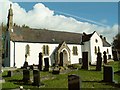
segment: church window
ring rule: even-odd
[[[45,55],[49,55],[49,46],[47,45],[43,45],[43,54]]]
[[[73,46],[73,55],[78,55],[78,51],[77,46]]]
[[[96,38],[95,40],[96,44],[98,41]]]
[[[30,46],[27,44],[25,48],[26,49],[26,53],[24,54],[29,55],[30,55]]]
[[[97,49],[95,45],[95,54],[97,54]]]
[[[100,47],[98,45],[98,52],[100,52]]]
[[[109,50],[107,48],[107,52],[109,55]]]

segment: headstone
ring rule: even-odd
[[[84,69],[88,70],[89,68],[88,56],[88,52],[82,52],[82,69]]]
[[[49,71],[49,58],[44,58],[44,60],[45,66],[44,71]]]
[[[33,70],[33,85],[36,86],[40,86],[40,71],[38,70]]]
[[[42,56],[43,58],[42,53],[39,53],[39,63],[38,68],[41,72],[42,70]]]
[[[57,67],[56,65],[53,69],[52,74],[59,74],[60,72],[58,65]]]
[[[8,71],[8,72],[7,76],[10,77],[14,76],[13,75],[13,71]]]
[[[104,55],[103,56],[104,64],[107,64],[107,56],[105,50],[103,53]]]
[[[117,51],[113,51],[113,59],[114,61],[118,61]]]
[[[112,67],[110,66],[104,66],[103,69],[104,69],[103,72],[103,80],[104,82],[108,82],[112,83],[114,78],[114,72]]]
[[[108,55],[108,59],[111,59],[111,55]]]
[[[97,62],[96,69],[97,71],[101,71],[102,64],[102,60],[101,53],[99,51],[97,54]]]
[[[82,58],[79,58],[79,64],[82,64]]]
[[[80,90],[81,86],[81,84],[80,77],[76,75],[68,75],[68,90]]]
[[[28,63],[29,62],[25,61],[23,67],[23,68],[27,69],[28,65]]]
[[[30,71],[28,69],[24,69],[23,72],[23,82],[27,83],[28,82],[30,81]]]

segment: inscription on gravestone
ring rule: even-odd
[[[80,77],[76,75],[68,75],[68,90],[80,90],[81,86],[80,88],[81,81],[80,83]]]
[[[104,66],[103,69],[104,69],[103,72],[103,80],[104,82],[108,82],[112,83],[114,78],[114,72],[112,67],[110,66]]]
[[[97,62],[96,69],[97,71],[101,71],[102,64],[102,60],[101,53],[99,51],[97,54]]]
[[[88,52],[82,52],[82,69],[84,69],[88,70],[89,69],[89,65],[88,56]]]

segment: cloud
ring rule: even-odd
[[[7,21],[7,15],[10,3],[12,3],[12,5],[14,16],[14,23],[19,24],[17,25],[22,25],[24,24],[32,28],[38,28],[36,29],[43,28],[41,29],[45,28],[51,30],[66,31],[71,32],[84,33],[82,32],[91,33],[94,31],[96,31],[100,34],[102,34],[102,35],[107,37],[108,41],[112,42],[112,37],[114,37],[117,33],[118,29],[118,25],[116,24],[111,27],[109,26],[105,27],[94,24],[92,24],[88,22],[83,22],[79,21],[72,17],[67,17],[63,15],[56,15],[54,11],[55,10],[51,10],[43,4],[42,3],[38,3],[34,5],[33,9],[27,12],[26,11],[25,9],[19,6],[19,4],[15,3],[13,3],[9,1],[6,0],[6,2],[0,2],[0,8],[3,8],[1,9],[0,10],[0,23],[2,22],[6,23]]]

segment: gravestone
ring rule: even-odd
[[[88,56],[88,52],[82,52],[82,69],[84,69],[88,70],[89,68]]]
[[[79,58],[79,64],[82,64],[82,58]]]
[[[60,72],[59,67],[58,66],[54,66],[52,73],[53,74],[59,74]]]
[[[28,63],[29,62],[25,61],[23,67],[25,69],[27,69],[28,65]]]
[[[44,71],[49,71],[49,58],[44,58],[44,60],[45,66]]]
[[[113,52],[113,59],[114,61],[118,61],[117,51],[113,51],[112,54]]]
[[[40,86],[40,74],[39,70],[33,70],[33,85],[36,86]]]
[[[7,76],[10,77],[14,76],[13,75],[13,71],[8,71],[8,72]]]
[[[103,80],[104,82],[108,82],[112,83],[114,78],[114,72],[112,67],[110,66],[104,66],[103,69],[104,69],[103,72]]]
[[[42,70],[42,56],[43,58],[42,53],[39,53],[39,63],[38,68],[41,72]]]
[[[108,55],[108,59],[111,59],[111,55]]]
[[[80,77],[76,75],[72,74],[74,75],[68,75],[68,90],[80,90],[81,86],[81,84]]]
[[[28,69],[24,69],[23,72],[23,82],[27,83],[28,82],[30,81],[30,71]]]
[[[102,60],[101,53],[99,51],[97,54],[97,62],[96,69],[97,71],[101,71],[102,64]]]
[[[104,55],[103,56],[104,64],[107,64],[107,56],[105,50],[103,53]]]

